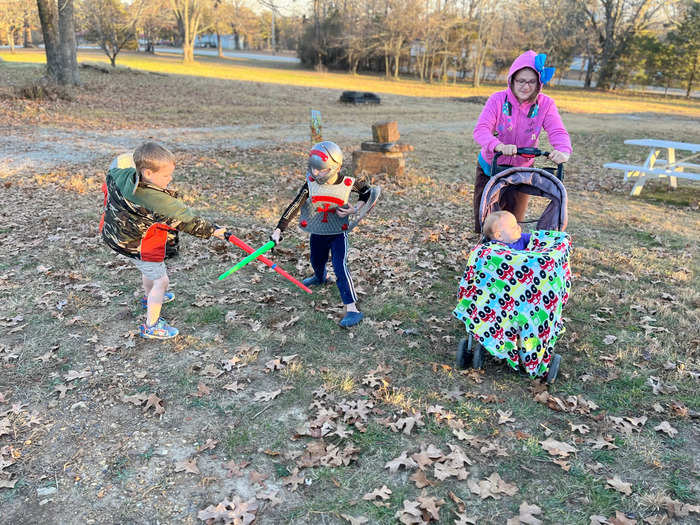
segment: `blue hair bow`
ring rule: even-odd
[[[552,67],[545,67],[545,62],[547,55],[542,53],[535,56],[535,68],[540,76],[541,83],[544,85],[548,83],[554,75],[556,68]]]

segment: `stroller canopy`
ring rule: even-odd
[[[565,230],[568,221],[567,212],[567,192],[562,182],[553,174],[547,170],[531,167],[514,167],[493,175],[485,186],[480,203],[479,216],[482,225],[487,215],[492,212],[500,210],[500,200],[505,191],[514,190],[531,195],[544,197],[551,200],[537,222],[536,230]]]

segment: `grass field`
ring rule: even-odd
[[[117,62],[130,68],[106,74],[84,69],[72,101],[31,101],[14,97],[15,88],[41,76],[40,52],[0,53],[0,187],[3,195],[0,260],[0,500],[7,523],[202,523],[199,512],[225,501],[237,516],[260,523],[366,523],[502,523],[521,514],[521,502],[539,506],[543,523],[696,523],[699,515],[698,352],[700,187],[682,180],[676,192],[650,182],[636,199],[620,174],[601,168],[604,161],[642,161],[646,152],[623,144],[624,139],[650,137],[700,143],[698,101],[551,89],[572,137],[574,153],[566,169],[574,277],[571,298],[564,312],[567,330],[556,346],[564,359],[559,380],[549,388],[549,404],[536,401],[538,386],[490,361],[483,372],[454,370],[455,345],[465,330],[451,316],[460,276],[473,243],[471,198],[476,152],[470,132],[482,107],[459,100],[497,89],[433,85],[210,59],[185,68],[176,58],[121,54]],[[183,238],[181,255],[168,264],[175,301],[164,307],[164,316],[182,331],[173,343],[139,339],[138,272],[103,246],[96,229],[101,209],[103,172],[116,152],[148,139],[162,140],[179,159],[174,181],[186,202],[206,217],[228,226],[251,245],[261,245],[303,181],[310,108],[322,110],[325,138],[339,142],[347,156],[370,136],[373,121],[396,119],[404,141],[413,145],[403,178],[374,177],[384,192],[380,204],[353,235],[350,264],[366,320],[352,331],[339,328],[340,298],[333,284],[304,295],[264,266],[249,266],[221,283],[215,278],[244,254],[221,242]],[[273,258],[300,279],[309,274],[307,237],[292,227]],[[383,95],[380,107],[347,107],[336,102],[342,89],[371,90]],[[542,446],[550,438],[564,444],[555,457]],[[390,468],[403,453],[421,465]],[[101,61],[97,53],[81,53],[78,60]],[[505,483],[485,481],[496,472]]]

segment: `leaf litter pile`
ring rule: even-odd
[[[221,283],[215,277],[244,255],[233,246],[183,237],[180,255],[167,263],[175,301],[164,306],[164,316],[182,331],[171,343],[139,339],[138,271],[103,246],[96,232],[101,202],[101,165],[63,163],[51,171],[2,176],[4,202],[0,258],[0,502],[14,524],[56,519],[65,523],[459,523],[690,523],[698,520],[698,349],[697,206],[625,197],[592,160],[611,156],[602,129],[592,136],[587,117],[567,116],[577,150],[569,170],[573,287],[565,313],[567,329],[557,346],[564,359],[557,383],[547,389],[488,360],[485,371],[453,369],[456,345],[464,330],[450,315],[469,248],[478,240],[471,230],[472,149],[464,150],[465,136],[449,130],[404,136],[416,146],[402,179],[374,178],[384,191],[380,204],[353,235],[349,261],[366,321],[349,331],[336,326],[342,315],[337,289],[330,285],[303,295],[265,266],[252,264]],[[306,143],[280,143],[266,148],[179,151],[175,183],[187,203],[254,246],[262,244],[303,179]],[[399,127],[436,122],[460,111],[473,120],[480,109],[443,101],[438,112],[434,101],[416,101],[406,110],[398,97],[388,97],[379,114],[355,115],[369,124],[398,113]],[[308,239],[293,227],[271,258],[299,279],[309,274]],[[342,135],[337,139],[348,152],[366,138]],[[651,120],[644,120],[642,132],[664,136]],[[459,150],[467,160],[450,165],[443,160]],[[290,105],[303,121],[308,107]],[[333,107],[320,106],[330,120]]]

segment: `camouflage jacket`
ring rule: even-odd
[[[174,191],[161,188],[142,181],[134,168],[113,169],[108,172],[103,189],[105,196],[103,217],[101,221],[101,231],[104,242],[115,251],[126,256],[152,262],[161,262],[175,250],[178,241],[177,234],[179,230],[201,238],[209,238],[216,229],[214,225],[202,218],[195,216]]]

